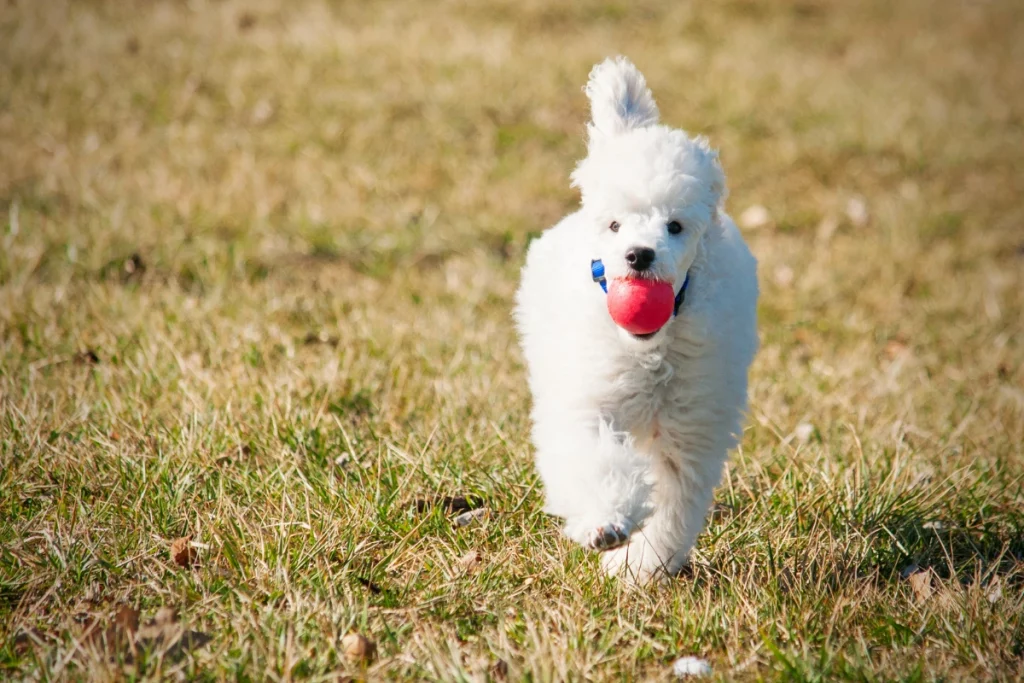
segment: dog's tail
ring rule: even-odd
[[[659,117],[659,112],[643,74],[625,57],[609,58],[593,67],[584,90],[591,103],[592,121],[587,127],[592,140],[602,137],[613,137],[629,130],[657,124]]]

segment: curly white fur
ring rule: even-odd
[[[607,571],[640,581],[677,572],[686,563],[709,508],[729,450],[736,444],[746,407],[747,372],[758,345],[756,326],[756,263],[731,219],[721,210],[726,188],[718,157],[706,140],[658,124],[658,109],[641,73],[621,56],[595,66],[585,90],[591,102],[588,153],[572,174],[572,183],[582,191],[582,206],[532,243],[523,270],[515,313],[534,400],[532,414],[537,468],[546,488],[546,510],[565,519],[564,534],[587,547],[606,550],[602,562]],[[654,248],[657,257],[646,275],[671,282],[678,292],[688,272],[691,278],[681,311],[650,339],[636,338],[614,324],[608,312],[605,293],[590,278],[590,259],[602,258],[609,279],[627,275],[626,251],[636,247]],[[681,234],[671,235],[666,226],[673,220],[685,226]]]

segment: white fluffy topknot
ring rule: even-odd
[[[592,68],[584,91],[591,102],[592,122],[587,125],[591,140],[619,135],[629,130],[658,124],[659,111],[644,77],[634,64],[624,56],[606,59]]]

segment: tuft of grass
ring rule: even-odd
[[[388,2],[17,2],[0,5],[0,610],[0,677],[13,679],[338,678],[469,680],[662,679],[678,655],[706,657],[720,679],[821,680],[1016,680],[1024,654],[1024,346],[1024,174],[1024,73],[1019,69],[1024,9],[1014,2],[584,2],[559,7],[539,0]],[[751,417],[687,576],[643,591],[628,589],[600,575],[597,558],[568,543],[545,514],[531,460],[526,385],[509,312],[528,241],[577,204],[566,177],[584,148],[585,101],[579,90],[592,63],[621,51],[644,69],[667,122],[712,137],[730,178],[732,215],[762,204],[771,220],[745,234],[760,261],[762,348],[751,375]],[[191,636],[160,643],[123,637],[125,605],[138,610],[143,625],[171,606]],[[365,669],[345,658],[339,641],[353,630],[377,642],[378,658]],[[457,527],[443,497],[481,498],[488,514]],[[192,569],[174,563],[170,543],[189,535],[198,558]]]

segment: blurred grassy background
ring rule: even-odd
[[[1024,201],[1024,6],[1016,2],[882,1],[549,2],[93,1],[13,0],[0,6],[0,669],[12,677],[333,677],[355,673],[336,648],[342,634],[362,630],[381,647],[370,678],[499,678],[502,659],[512,679],[664,677],[677,654],[700,654],[725,678],[852,679],[1014,678],[1021,675],[1024,472]],[[666,122],[709,137],[720,150],[732,193],[728,204],[761,263],[763,348],[752,372],[751,426],[730,467],[691,576],[641,594],[602,580],[594,557],[572,547],[542,513],[528,445],[528,394],[508,310],[528,240],[578,204],[567,175],[584,150],[585,80],[591,64],[619,52],[630,56],[647,76]],[[147,618],[166,605],[213,639],[203,647],[128,651],[90,636],[120,605],[131,605]],[[485,523],[454,530],[444,511],[416,513],[416,498],[467,493],[483,496],[492,514]],[[168,554],[171,539],[192,534],[199,565],[185,571]]]

